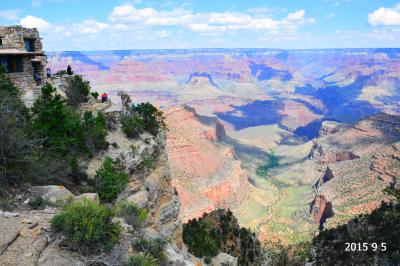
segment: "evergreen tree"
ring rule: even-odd
[[[34,104],[32,111],[33,116],[32,121],[32,132],[43,139],[43,147],[50,151],[66,155],[68,152],[73,151],[87,152],[87,148],[84,141],[84,133],[79,114],[65,104],[65,100],[59,95],[51,85],[47,83],[42,87],[42,95]]]
[[[36,142],[32,139],[30,139],[27,130],[29,127],[29,114],[28,110],[20,99],[20,91],[9,79],[3,67],[0,66],[0,151],[0,183],[8,183],[17,181],[20,174],[24,172],[30,163],[30,158],[34,148],[36,148]]]

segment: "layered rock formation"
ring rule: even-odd
[[[225,134],[223,126],[215,118],[207,118],[198,116],[193,109],[186,107],[170,108],[166,113],[168,129],[167,138],[169,159],[171,164],[173,180],[172,183],[176,187],[182,203],[181,212],[181,216],[184,221],[196,217],[200,217],[204,212],[208,212],[217,208],[226,208],[234,206],[241,200],[245,193],[247,181],[245,176],[242,171],[240,163],[234,156],[234,151],[232,147],[219,142]]]
[[[399,143],[400,137],[400,117],[386,114],[376,114],[357,123],[351,128],[337,133],[323,136],[315,142],[309,156],[318,163],[319,167],[323,164],[327,165],[321,172],[321,176],[316,184],[317,192],[311,211],[316,223],[323,223],[327,202],[331,203],[334,216],[327,220],[326,226],[331,227],[346,222],[352,217],[361,213],[369,212],[378,207],[383,199],[388,198],[381,190],[395,183],[400,177]]]
[[[319,136],[322,137],[328,135],[333,134],[345,129],[347,126],[344,124],[338,122],[332,121],[323,121],[321,127],[319,131]]]

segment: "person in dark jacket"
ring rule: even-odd
[[[46,70],[46,74],[47,78],[51,78],[52,75],[51,70],[52,69],[48,68]]]
[[[35,72],[33,76],[34,80],[35,80],[37,85],[40,85],[41,81],[41,79],[37,72]]]
[[[73,73],[72,69],[70,65],[68,65],[67,68],[67,74],[69,75],[73,75]]]

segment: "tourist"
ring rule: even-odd
[[[41,82],[41,78],[40,77],[37,73],[38,72],[34,72],[34,76],[33,74],[34,80],[35,80],[37,85],[39,86]]]
[[[108,94],[106,93],[102,93],[101,96],[102,103],[107,102],[108,98]]]
[[[73,75],[73,73],[72,69],[70,65],[68,65],[67,68],[67,74],[69,75]]]
[[[51,70],[52,69],[48,68],[46,70],[46,74],[47,78],[51,78],[52,75]]]

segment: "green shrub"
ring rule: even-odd
[[[154,169],[155,167],[155,160],[153,156],[151,155],[147,155],[149,156],[144,157],[143,162],[143,167],[146,169]]]
[[[205,257],[205,259],[214,257],[220,252],[227,253],[238,258],[239,265],[263,265],[264,257],[260,242],[252,232],[245,228],[240,228],[238,222],[231,211],[229,210],[218,209],[210,213],[205,213],[202,218],[189,220],[189,222],[183,225],[183,242],[187,245],[189,252],[200,258]]]
[[[129,257],[129,258],[124,264],[124,266],[155,266],[159,265],[157,259],[153,257],[150,255],[133,255]]]
[[[131,138],[136,137],[144,131],[147,131],[153,135],[157,135],[160,131],[166,129],[165,118],[162,111],[159,110],[154,106],[148,102],[135,105],[131,105],[131,100],[128,94],[120,92],[119,95],[120,95],[123,107],[123,111],[120,117],[120,121],[122,125],[122,130],[127,136]]]
[[[136,114],[121,114],[120,119],[120,120],[122,127],[123,132],[125,133],[127,137],[132,138],[139,136],[139,134],[143,133],[145,129],[145,125],[143,120]]]
[[[135,203],[124,201],[120,201],[122,202],[118,202],[115,208],[116,214],[119,216],[123,216],[126,221],[129,224],[135,229],[136,228],[145,221],[148,215],[148,213],[146,209],[138,207]]]
[[[34,199],[29,201],[28,204],[32,209],[37,210],[41,210],[45,209],[46,206],[52,206],[50,207],[56,206],[56,204],[52,202],[47,199],[40,196],[35,198]]]
[[[90,86],[88,81],[82,79],[82,77],[78,75],[75,75],[69,82],[67,87],[66,90],[67,101],[69,105],[76,107],[81,103],[83,102],[87,102],[89,93],[90,93]]]
[[[161,129],[166,129],[165,118],[163,115],[163,112],[159,110],[154,106],[148,102],[146,103],[142,103],[138,104],[135,108],[135,110],[143,120],[145,126],[145,130],[146,130],[153,135],[157,135]]]
[[[97,92],[91,92],[91,94],[97,101],[97,99],[99,95],[99,93]]]
[[[147,256],[150,256],[156,259],[159,264],[161,264],[166,261],[166,256],[164,252],[164,248],[169,243],[168,239],[162,238],[147,239],[143,237],[140,238],[140,239],[135,245],[136,250],[143,253]]]
[[[101,200],[106,202],[110,202],[117,198],[118,194],[125,188],[128,182],[128,176],[123,170],[124,167],[113,162],[110,157],[106,157],[101,167],[96,173],[96,189],[98,193]]]
[[[71,202],[64,207],[63,210],[52,219],[51,224],[54,230],[62,233],[66,238],[65,242],[71,249],[80,251],[85,254],[90,253],[97,253],[103,250],[109,251],[118,240],[121,230],[121,226],[117,223],[113,223],[112,219],[114,216],[113,212],[106,206],[91,201],[87,199],[83,199],[82,201],[75,201]]]

